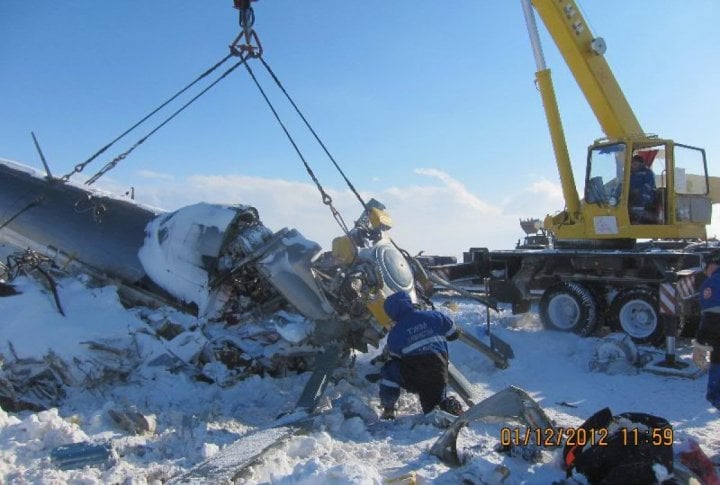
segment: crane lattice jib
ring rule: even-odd
[[[544,23],[592,109],[603,131],[608,138],[628,138],[642,135],[643,131],[633,111],[624,95],[604,57],[604,42],[594,37],[575,0],[532,0],[532,4]]]

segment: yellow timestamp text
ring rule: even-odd
[[[669,427],[661,428],[624,428],[616,429],[612,437],[608,428],[556,427],[541,428],[519,427],[503,427],[500,431],[500,446],[526,446],[532,444],[547,447],[557,447],[562,445],[583,447],[588,446],[608,446],[609,439],[618,440],[624,446],[637,446],[643,444],[655,446],[671,446],[674,440],[673,429]]]
[[[646,444],[654,446],[672,446],[674,439],[674,433],[672,427],[665,427],[661,428],[620,428],[619,435],[624,446],[637,446],[642,444]]]

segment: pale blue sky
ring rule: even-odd
[[[519,0],[438,2],[401,0],[367,2],[262,0],[254,4],[257,30],[265,47],[265,57],[359,191],[383,199],[395,217],[397,229],[411,249],[458,253],[470,246],[510,247],[521,233],[516,219],[562,210],[555,165],[539,97],[533,83],[535,68]],[[56,175],[66,173],[223,56],[239,29],[231,0],[125,0],[118,2],[82,0],[52,2],[0,0],[0,157],[40,167],[30,134],[34,130]],[[255,204],[272,226],[294,225],[327,246],[327,238],[339,232],[310,186],[306,172],[243,69],[239,69],[145,143],[102,180],[107,188],[137,187],[138,198],[168,208],[205,198]],[[711,173],[718,175],[720,111],[717,82],[720,77],[720,35],[715,24],[720,15],[720,3],[715,0],[588,0],[580,3],[595,34],[604,37],[608,45],[607,58],[645,130],[707,149]],[[603,134],[547,34],[542,31],[547,62],[553,73],[575,173],[583,174],[586,145]],[[346,221],[356,218],[358,209],[331,165],[300,126],[266,76],[260,78],[322,182],[329,190],[335,190]],[[91,174],[155,126],[151,123],[122,141],[86,169]],[[306,221],[297,212],[300,206],[319,215]],[[304,194],[308,205],[299,204],[290,195]]]

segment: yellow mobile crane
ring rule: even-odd
[[[536,77],[548,122],[566,205],[565,211],[544,220],[545,229],[551,231],[557,241],[574,240],[604,240],[630,243],[641,238],[655,239],[706,238],[706,225],[710,223],[712,204],[705,150],[644,133],[604,57],[606,45],[602,38],[594,37],[574,0],[521,0],[537,67]],[[538,12],[599,122],[606,138],[595,141],[588,149],[584,199],[580,200],[576,188],[551,79],[550,70],[546,68],[532,7]],[[651,197],[635,197],[631,180],[632,157],[642,161],[645,171],[655,179],[655,187],[649,187]]]
[[[472,248],[464,255],[464,263],[443,267],[444,274],[452,280],[483,277],[489,292],[500,302],[512,303],[514,313],[529,311],[532,300],[539,299],[540,317],[546,327],[588,335],[603,323],[625,332],[638,342],[659,343],[666,336],[670,355],[674,355],[674,338],[683,325],[700,317],[694,293],[703,259],[713,249],[706,241],[706,225],[710,223],[714,190],[710,184],[718,179],[708,177],[705,150],[644,133],[604,57],[606,46],[602,39],[593,35],[575,0],[521,0],[537,68],[536,77],[549,127],[566,206],[562,212],[545,218],[543,233],[548,235],[555,247],[538,249],[529,247],[502,251]],[[542,19],[604,131],[605,137],[594,142],[588,150],[584,195],[581,200],[575,183],[549,69],[545,65],[534,12]],[[643,194],[636,193],[638,184],[646,190]],[[655,240],[652,244],[640,241],[644,239]]]

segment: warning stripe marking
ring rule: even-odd
[[[660,285],[660,312],[664,314],[676,314],[676,291],[673,285],[669,283],[664,283]]]
[[[679,295],[682,299],[687,299],[691,297],[696,295],[695,282],[694,276],[687,276],[679,279],[677,285],[677,291]]]

